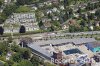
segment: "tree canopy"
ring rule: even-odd
[[[6,7],[3,12],[3,15],[4,13],[7,17],[10,16],[14,11],[15,13],[16,8],[17,8],[16,4],[12,4],[7,6]]]
[[[21,55],[20,53],[16,53],[12,55],[12,60],[15,62],[20,62],[22,60]]]
[[[28,60],[23,60],[17,65],[20,66],[33,66],[33,64]]]
[[[17,11],[15,12],[20,13],[29,12],[31,9],[27,6],[21,6],[15,10]]]

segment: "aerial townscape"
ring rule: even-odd
[[[100,0],[0,0],[0,66],[100,66]]]

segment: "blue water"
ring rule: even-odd
[[[83,53],[78,49],[69,49],[71,50],[67,50],[63,51],[66,55],[78,53],[81,54]]]

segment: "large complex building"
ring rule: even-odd
[[[85,46],[87,42],[88,43],[97,41],[93,38],[79,38],[77,39],[61,39],[49,40],[43,41],[45,40],[37,42],[33,42],[32,44],[28,44],[28,47],[32,49],[33,53],[34,53],[40,56],[41,57],[46,59],[47,60],[51,61],[55,63],[59,63],[57,62],[62,63],[66,63],[70,61],[71,60],[73,60],[77,62],[81,63],[81,61],[85,59],[87,63],[87,59],[88,60],[95,55],[94,54],[92,51],[88,50],[89,49]],[[69,62],[72,63],[76,63],[74,62]]]

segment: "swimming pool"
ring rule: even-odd
[[[97,47],[93,49],[93,52],[100,52],[100,47]]]
[[[63,51],[66,55],[73,54],[77,53],[82,54],[82,53],[79,49],[75,48],[76,49],[72,49]]]
[[[100,52],[100,44],[87,43],[85,46],[89,49],[87,50],[90,50],[95,53],[98,52]]]

